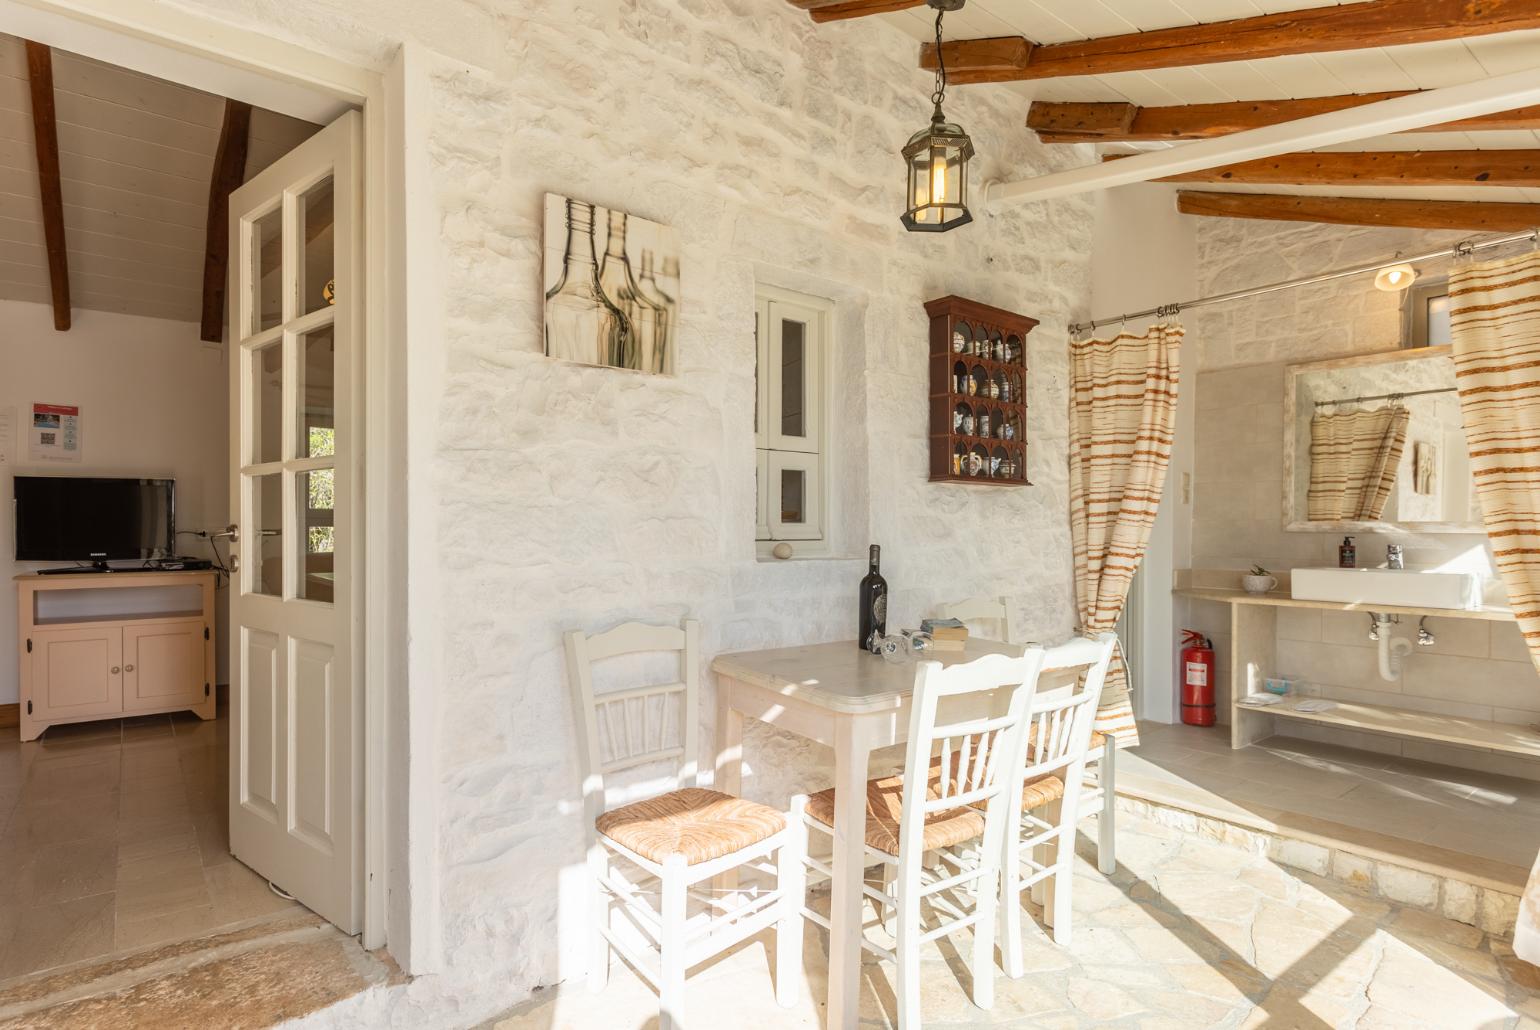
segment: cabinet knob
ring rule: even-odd
[[[130,664],[124,665],[124,671],[130,673],[134,671],[134,665]]]
[[[116,666],[113,666],[110,671],[111,673],[115,675],[120,673],[120,667]]]

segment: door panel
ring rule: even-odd
[[[355,522],[358,458],[354,355],[359,349],[361,271],[359,237],[361,118],[353,112],[327,127],[234,192],[230,201],[231,267],[231,398],[232,508],[237,513],[239,565],[231,603],[233,633],[231,848],[238,858],[349,933],[357,932],[361,915],[361,697],[354,682]]]
[[[122,630],[115,626],[110,628],[36,631],[33,636],[33,697],[36,719],[81,718],[97,715],[118,715],[122,710]]]
[[[202,704],[205,663],[204,623],[200,618],[177,623],[143,627],[125,626],[123,630],[123,699],[125,712],[184,703],[190,707]]]

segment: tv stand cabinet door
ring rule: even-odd
[[[125,625],[123,629],[123,706],[125,712],[164,711],[198,706],[204,702],[205,657],[204,623],[200,618],[145,626]]]
[[[118,625],[105,625],[100,628],[34,630],[31,636],[33,646],[31,687],[32,717],[33,722],[60,722],[121,715],[123,702],[123,631]]]

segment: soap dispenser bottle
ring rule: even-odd
[[[1339,548],[1339,568],[1356,568],[1356,550],[1352,536],[1345,536]]]

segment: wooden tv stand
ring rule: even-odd
[[[15,577],[18,592],[20,689],[20,740],[33,741],[52,725],[189,710],[206,720],[215,718],[215,573],[211,571],[146,571],[84,574],[26,574]]]

